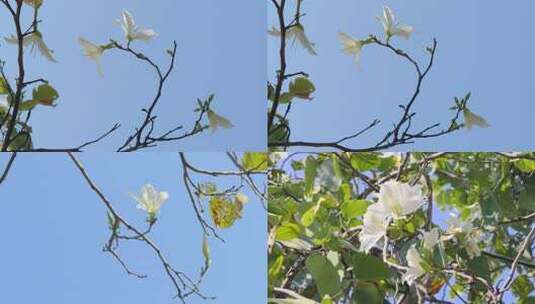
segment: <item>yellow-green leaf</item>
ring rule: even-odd
[[[236,219],[240,217],[240,213],[236,204],[224,198],[215,197],[210,200],[210,213],[213,220],[215,224],[218,228],[227,228],[231,227],[234,223]]]
[[[312,99],[311,94],[315,92],[315,87],[313,83],[305,77],[298,77],[291,82],[289,86],[290,94],[296,97],[303,99],[311,100]]]
[[[48,84],[43,84],[33,90],[33,99],[37,101],[40,104],[47,106],[54,106],[54,101],[58,99],[59,98],[59,94],[58,93],[53,87]]]
[[[256,170],[260,171],[267,170],[268,168],[268,155],[267,153],[259,152],[246,152],[243,157],[242,162],[244,169],[249,170]]]

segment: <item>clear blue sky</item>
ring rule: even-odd
[[[70,160],[65,154],[48,155],[26,154],[19,156],[8,179],[0,187],[4,217],[0,223],[4,244],[0,260],[2,293],[0,299],[1,303],[76,303],[83,304],[106,303],[174,303],[171,285],[151,251],[137,244],[122,245],[124,257],[137,269],[148,274],[148,278],[141,280],[126,275],[118,264],[107,254],[100,250],[108,235],[105,208],[86,184]],[[203,261],[201,250],[202,235],[179,178],[181,171],[177,153],[112,155],[95,153],[79,155],[95,182],[122,213],[134,223],[142,224],[146,214],[135,208],[136,204],[129,196],[130,192],[137,191],[145,183],[152,183],[157,189],[169,191],[170,199],[161,209],[160,219],[152,237],[180,270],[195,274]],[[210,241],[213,259],[212,267],[203,286],[206,292],[219,298],[211,303],[266,303],[266,216],[260,202],[247,192],[251,199],[244,212],[244,217],[230,229],[221,233],[227,243]],[[190,154],[189,161],[204,168],[219,169],[231,169],[223,154]],[[2,167],[8,157],[3,154],[0,158]],[[205,303],[192,297],[190,303]],[[222,185],[230,185],[231,180],[224,179]]]
[[[159,63],[167,63],[168,56],[164,53],[176,38],[179,46],[176,69],[168,81],[161,104],[158,109],[159,127],[166,131],[181,123],[188,126],[195,120],[192,111],[196,106],[196,98],[205,98],[212,93],[217,94],[213,109],[231,120],[236,127],[231,130],[224,130],[213,135],[207,134],[178,143],[162,145],[158,150],[169,151],[185,150],[193,151],[256,150],[265,149],[265,121],[266,41],[265,34],[266,14],[265,5],[259,1],[240,0],[232,1],[203,0],[191,1],[126,1],[122,0],[94,1],[47,1],[41,10],[42,23],[40,28],[49,47],[54,50],[58,63],[54,64],[48,62],[40,56],[28,56],[27,77],[32,78],[47,77],[58,90],[61,96],[58,108],[35,111],[32,118],[36,145],[40,147],[58,147],[73,146],[99,135],[119,121],[123,126],[115,136],[91,149],[99,151],[108,151],[120,145],[142,117],[140,109],[151,101],[156,89],[156,80],[151,70],[134,59],[113,52],[106,54],[103,61],[104,77],[99,77],[94,63],[83,56],[77,41],[77,36],[82,35],[91,41],[104,44],[111,38],[122,39],[122,29],[114,23],[124,9],[129,9],[140,26],[155,29],[160,35],[147,46],[143,41],[134,44]],[[15,47],[5,44],[1,39],[0,58],[7,61],[7,72],[14,76],[14,63],[9,60],[15,56]],[[15,31],[3,6],[0,13],[1,36],[7,36]],[[31,17],[31,11],[27,8],[26,15]]]
[[[382,27],[374,17],[381,14],[384,3],[391,7],[401,23],[414,26],[415,32],[411,40],[395,39],[395,43],[423,61],[426,55],[424,48],[436,37],[439,43],[436,62],[416,104],[419,126],[436,122],[448,123],[452,113],[447,109],[453,104],[453,96],[463,96],[468,90],[472,92],[472,102],[470,106],[474,112],[487,118],[492,127],[486,130],[476,129],[469,133],[462,131],[454,135],[422,142],[418,144],[397,149],[432,150],[533,150],[528,126],[535,108],[531,97],[532,75],[535,63],[530,57],[532,52],[531,29],[526,23],[535,7],[533,1],[524,0],[515,2],[489,1],[482,3],[475,1],[380,1],[368,0],[310,1],[303,2],[303,12],[307,14],[302,20],[310,39],[317,44],[318,57],[311,56],[298,46],[289,49],[289,73],[303,70],[309,73],[317,88],[313,102],[295,102],[291,116],[293,138],[297,140],[330,141],[351,134],[376,118],[381,119],[385,124],[376,135],[383,134],[386,126],[390,127],[401,114],[397,105],[405,101],[414,88],[414,73],[411,67],[391,54],[376,47],[368,47],[363,50],[361,60],[362,69],[358,71],[351,57],[342,53],[337,37],[339,30],[353,36],[365,38],[369,34],[382,34]],[[278,62],[276,38],[270,38],[268,45],[268,78],[273,81]],[[275,10],[268,2],[268,26],[276,25]],[[370,136],[359,142],[363,145],[372,143]]]

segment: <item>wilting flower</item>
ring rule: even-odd
[[[131,196],[138,202],[137,208],[145,210],[149,215],[149,216],[153,220],[164,202],[169,198],[168,192],[158,192],[153,186],[149,184],[145,184],[142,188],[140,194]]]
[[[207,112],[207,116],[209,121],[209,126],[212,133],[214,133],[219,127],[226,128],[233,128],[234,126],[228,119],[217,114],[213,111],[212,110],[208,110]]]
[[[37,48],[40,53],[47,59],[52,62],[56,62],[53,56],[53,51],[48,48],[43,39],[42,35],[38,30],[32,33],[24,36],[23,41],[23,47],[30,47],[30,51],[33,52]],[[18,38],[12,35],[5,38],[6,42],[13,44],[18,44]]]
[[[423,244],[424,248],[431,250],[439,241],[439,233],[438,228],[435,227],[430,231],[429,232],[425,231],[423,233]]]
[[[409,285],[413,284],[415,280],[416,280],[425,273],[425,272],[421,265],[422,260],[419,254],[414,245],[409,248],[407,252],[406,258],[408,266],[408,270],[403,275],[403,281],[407,282]]]
[[[463,111],[464,120],[465,122],[465,126],[467,130],[471,130],[473,126],[478,126],[482,128],[486,128],[490,127],[490,124],[482,117],[472,112],[467,108],[466,107]]]
[[[368,206],[368,209],[363,218],[363,228],[359,235],[360,246],[360,250],[367,253],[380,239],[386,235],[387,225],[386,219],[384,213],[383,207],[378,203]]]
[[[384,211],[386,216],[390,216],[395,219],[399,218],[412,213],[416,211],[424,202],[421,192],[419,187],[412,186],[408,184],[396,181],[388,181],[381,186],[378,198],[378,203],[383,205]]]
[[[343,47],[343,52],[349,55],[353,55],[357,64],[359,63],[360,55],[361,50],[365,43],[361,40],[354,39],[348,35],[342,32],[341,31],[338,35],[340,41]]]
[[[96,62],[99,75],[103,75],[101,64],[101,58],[104,52],[104,48],[101,46],[99,46],[90,42],[84,38],[80,36],[78,40],[83,49],[84,55],[93,60]]]
[[[122,19],[117,21],[121,26],[124,32],[125,36],[128,41],[138,40],[142,40],[149,43],[150,40],[158,35],[154,30],[141,28],[136,27],[135,22],[132,15],[127,11],[122,12]]]
[[[237,207],[239,212],[241,213],[245,204],[246,204],[250,201],[249,200],[248,196],[242,193],[237,193],[234,199],[234,201]]]
[[[304,28],[300,23],[296,25],[292,26],[286,31],[286,41],[297,41],[312,55],[317,55],[317,54],[314,48],[315,44],[310,41],[306,35]],[[268,33],[273,36],[280,37],[282,32],[274,27],[272,29]]]
[[[395,21],[395,17],[392,11],[388,6],[384,6],[383,11],[383,16],[378,16],[377,19],[382,23],[387,40],[394,36],[400,36],[406,39],[410,38],[413,31],[413,26],[401,25]]]

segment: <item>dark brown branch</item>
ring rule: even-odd
[[[7,177],[16,158],[17,154],[17,152],[13,152],[15,153],[12,153],[1,176],[0,177],[0,184],[2,184],[5,180]]]

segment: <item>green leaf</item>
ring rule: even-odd
[[[289,86],[289,90],[290,94],[299,98],[304,99],[311,100],[311,94],[315,92],[315,90],[316,90],[314,85],[308,78],[304,77],[298,77],[291,82]]]
[[[14,135],[13,138],[8,147],[8,151],[22,151],[31,149],[33,146],[32,139],[30,134],[24,131],[21,131],[21,132]]]
[[[370,202],[366,200],[351,200],[343,203],[341,207],[341,211],[343,216],[346,220],[350,220],[356,218],[356,217],[364,215],[367,210],[367,209],[370,204]]]
[[[355,153],[351,155],[351,166],[359,171],[367,171],[377,167],[381,164],[381,160],[378,156],[377,154],[371,153]]]
[[[468,261],[468,265],[473,272],[480,277],[490,280],[490,273],[491,275],[488,258],[482,255]]]
[[[36,106],[39,104],[40,104],[38,100],[32,99],[33,100],[28,100],[20,103],[19,108],[20,111],[27,111],[31,110]]]
[[[335,268],[327,258],[320,254],[315,254],[308,257],[305,263],[307,269],[311,274],[317,288],[318,288],[319,294],[322,299],[327,295],[331,296],[335,296],[339,293],[341,289],[340,278]]]
[[[330,296],[329,295],[325,295],[325,296],[322,300],[321,304],[334,304],[334,302]]]
[[[278,275],[282,269],[282,268],[284,264],[284,255],[279,255],[275,260],[270,266],[268,272],[269,280],[270,282],[274,280]]]
[[[300,229],[298,225],[297,224],[289,223],[285,223],[278,227],[277,229],[276,236],[276,240],[281,241],[285,241],[294,239],[298,237],[300,233]]]
[[[59,98],[59,94],[58,93],[53,87],[48,84],[43,84],[33,90],[33,99],[37,101],[39,104],[47,106],[54,106],[54,101],[58,99]]]
[[[284,123],[273,124],[272,130],[269,134],[269,142],[284,142],[288,141],[289,135],[289,127]]]
[[[0,75],[0,95],[4,95],[9,93],[8,88],[8,86],[6,80],[2,77]]]
[[[383,304],[384,297],[381,293],[377,288],[376,285],[371,283],[362,281],[358,281],[356,285],[355,291],[353,295],[353,304]]]
[[[357,252],[353,254],[354,277],[362,280],[377,281],[389,278],[392,275],[387,265],[382,261],[376,257],[371,255],[367,255],[363,253]]]
[[[107,216],[108,224],[109,229],[115,232],[119,227],[116,217],[111,212],[107,212]]]
[[[202,251],[205,261],[205,268],[207,269],[211,264],[211,258],[208,240],[206,235],[204,234],[203,233],[203,238]]]
[[[311,193],[312,190],[314,185],[314,181],[317,173],[318,164],[317,160],[313,157],[310,156],[306,158],[305,163],[305,193]]]
[[[516,167],[520,170],[527,173],[531,173],[531,172],[535,171],[535,161],[533,160],[524,159],[520,159],[514,162],[515,167]]]
[[[518,298],[523,299],[528,298],[529,294],[533,292],[535,288],[534,288],[533,284],[530,279],[527,275],[521,275],[517,277],[512,285],[512,288],[513,292]]]
[[[219,197],[213,197],[210,201],[210,213],[215,224],[219,228],[227,228],[231,227],[234,223],[236,219],[240,217],[240,212],[239,208],[236,204],[229,200]]]
[[[247,170],[252,171],[252,170],[259,171],[263,171],[268,169],[268,155],[267,153],[259,152],[246,152],[243,157],[242,162],[243,167]]]
[[[301,224],[305,227],[309,227],[314,221],[317,213],[321,205],[320,201],[318,201],[318,203],[312,206],[302,215],[301,220]]]

